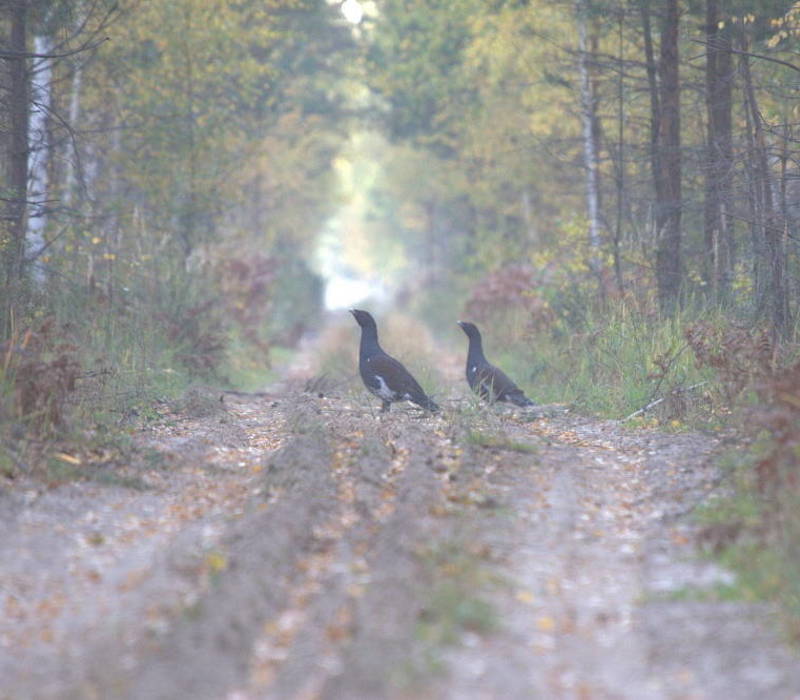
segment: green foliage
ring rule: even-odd
[[[709,545],[711,552],[722,564],[737,573],[735,591],[739,598],[775,602],[781,607],[781,627],[794,643],[800,641],[800,567],[796,555],[796,544],[800,539],[800,495],[795,487],[786,489],[772,497],[765,498],[757,483],[758,466],[773,450],[772,436],[765,432],[745,451],[740,449],[725,459],[729,470],[726,493],[707,504],[697,515],[703,532],[703,540]]]
[[[594,98],[602,222],[599,249],[587,246],[586,191],[574,4],[549,1],[474,3],[410,3],[391,0],[377,4],[377,14],[365,34],[368,43],[365,78],[375,97],[373,111],[391,144],[372,158],[380,161],[366,227],[380,250],[404,242],[393,278],[413,276],[422,296],[463,290],[465,284],[520,262],[534,265],[542,288],[536,290],[554,306],[569,305],[577,315],[593,295],[626,298],[632,305],[650,301],[659,234],[653,227],[653,173],[650,161],[649,86],[643,54],[641,8],[612,0],[589,2],[590,87]],[[705,183],[707,134],[703,120],[683,118],[683,299],[686,305],[723,303],[739,317],[764,315],[766,267],[751,263],[765,253],[761,234],[749,224],[756,215],[731,217],[731,268],[726,274],[733,291],[720,300],[709,279],[709,267],[717,263],[699,204]],[[797,12],[784,2],[755,3],[743,1],[724,6],[719,37],[789,62],[798,34]],[[785,90],[795,77],[785,65],[750,58],[758,104],[764,117],[768,151],[794,159],[793,104]],[[752,189],[751,121],[737,96],[743,87],[737,77],[732,104],[732,201],[746,202]],[[690,42],[703,38],[704,3],[690,3],[683,17],[679,53],[682,77],[701,66]],[[786,192],[789,210],[782,211],[789,233],[795,228],[793,167],[771,160],[771,190]],[[694,91],[683,87],[681,98],[685,116],[701,109]],[[797,283],[797,257],[789,246],[786,251],[787,274]],[[651,3],[656,60],[660,9]],[[587,274],[593,258],[600,270],[599,276]],[[732,58],[734,70],[743,59],[739,53]]]
[[[793,642],[800,641],[800,562],[796,556],[800,533],[800,396],[800,361],[789,366],[762,368],[749,379],[758,401],[747,406],[743,431],[750,441],[733,453],[727,455],[722,465],[727,468],[726,490],[703,510],[700,517],[704,528],[704,539],[722,562],[737,572],[740,586],[750,597],[777,602],[783,611],[782,622]],[[700,344],[699,359],[710,363],[727,383],[735,378],[738,385],[741,365],[733,357],[724,362],[725,355],[707,351],[707,344]],[[719,341],[723,348],[730,343],[742,343],[742,336],[719,334],[710,338]]]
[[[535,446],[528,443],[521,442],[510,439],[505,436],[476,430],[470,430],[466,436],[466,442],[474,444],[486,448],[524,453],[535,453],[539,450]]]
[[[111,152],[110,167],[115,174],[106,195],[115,200],[124,192],[135,198],[152,226],[179,238],[185,255],[214,240],[236,206],[257,206],[242,199],[254,177],[268,178],[271,169],[265,158],[281,166],[276,154],[263,149],[265,134],[283,149],[285,142],[297,138],[290,114],[310,120],[309,91],[318,94],[321,76],[310,73],[322,60],[305,60],[310,48],[330,46],[337,36],[341,52],[347,49],[340,30],[334,29],[332,11],[319,3],[286,1],[230,3],[183,0],[139,4],[130,8],[115,26],[114,47],[90,76],[96,81],[85,95],[92,121],[119,120],[127,128],[108,142]],[[316,99],[313,110],[329,115],[337,103]],[[318,141],[327,127],[319,123],[316,134],[305,125],[302,132]],[[295,169],[324,168],[324,160],[295,165]],[[303,149],[315,148],[307,137]],[[326,155],[330,158],[332,144],[329,139]]]
[[[494,313],[481,324],[487,358],[507,371],[537,403],[567,403],[581,411],[620,419],[677,389],[686,388],[708,380],[712,372],[697,368],[683,336],[684,317],[663,320],[656,317],[643,317],[623,303],[605,311],[586,309],[578,322],[569,315],[558,316],[550,323],[531,326],[529,315],[520,309]],[[687,406],[667,402],[655,413],[663,420],[685,421],[691,416],[712,419],[707,413],[703,390],[685,397]]]
[[[5,346],[0,369],[0,469],[6,476],[33,475],[53,484],[79,478],[142,488],[138,477],[118,474],[115,470],[118,462],[128,462],[133,453],[120,432],[134,416],[144,417],[154,404],[176,395],[188,382],[188,371],[178,362],[171,342],[149,315],[139,315],[134,308],[118,308],[116,314],[108,314],[96,298],[83,298],[79,307],[77,295],[64,296],[61,304],[52,304],[48,318],[19,318],[20,329],[12,333]]]
[[[462,53],[469,39],[469,23],[471,16],[477,12],[481,4],[472,0],[423,2],[416,0],[412,2],[392,1],[381,3],[379,31],[371,35],[367,59],[366,77],[386,105],[383,115],[389,134],[396,139],[414,139],[441,154],[451,152],[454,133],[448,122],[458,125],[458,120],[468,108],[472,89],[460,69]]]
[[[27,269],[19,276],[9,264],[6,230],[0,238],[0,346],[2,352],[50,318],[58,332],[29,363],[6,364],[0,377],[0,438],[32,431],[56,437],[124,423],[132,416],[149,417],[156,401],[173,398],[195,381],[261,384],[282,358],[277,346],[290,347],[319,317],[322,285],[306,264],[317,232],[338,202],[332,163],[349,126],[346,110],[355,49],[351,28],[342,22],[338,6],[320,0],[194,1],[33,3],[29,31],[54,37],[64,53],[108,35],[94,51],[78,51],[53,62],[51,152],[36,154],[49,160],[48,216],[40,281]],[[13,450],[0,468],[15,469],[25,444],[24,434]]]

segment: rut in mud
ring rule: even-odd
[[[379,416],[370,398],[309,393],[298,384],[261,397],[229,396],[219,410],[194,418],[177,416],[141,437],[163,455],[162,463],[135,468],[147,490],[83,484],[3,494],[2,601],[1,697],[248,698],[706,698],[799,697],[800,663],[771,633],[766,608],[707,600],[683,593],[715,585],[728,574],[696,556],[688,513],[716,486],[712,437],[623,430],[619,425],[554,413],[485,409],[455,400],[437,417],[409,408]]]

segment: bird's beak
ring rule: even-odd
[[[461,326],[462,328],[463,326],[463,322],[461,321],[457,321],[457,325]]]

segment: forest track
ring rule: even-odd
[[[163,464],[137,467],[147,491],[84,483],[3,493],[0,598],[4,615],[0,637],[1,698],[356,698],[800,698],[800,662],[777,638],[765,608],[696,594],[725,581],[728,574],[696,556],[688,513],[717,485],[717,474],[710,458],[717,442],[708,436],[623,430],[618,424],[555,413],[549,417],[455,401],[437,417],[401,408],[380,416],[367,396],[319,396],[288,385],[264,397],[229,396],[221,410],[193,418],[178,416],[139,437],[164,455]]]

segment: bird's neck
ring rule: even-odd
[[[381,350],[378,340],[377,329],[369,327],[362,327],[359,351],[360,358],[362,359],[370,356]]]
[[[483,352],[482,343],[482,339],[479,337],[470,337],[469,342],[468,356],[467,360],[469,365],[472,366],[477,363],[486,362],[486,359]]]

